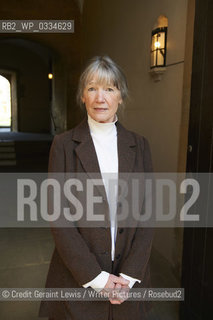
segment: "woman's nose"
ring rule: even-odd
[[[100,90],[97,90],[96,98],[97,102],[104,102],[104,93],[102,89],[98,89]]]

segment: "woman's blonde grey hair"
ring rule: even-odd
[[[82,108],[84,104],[83,104],[82,100],[83,92],[88,83],[92,80],[92,79],[96,74],[96,79],[98,83],[105,85],[113,85],[120,91],[122,99],[122,103],[123,107],[128,95],[128,87],[126,78],[122,70],[112,59],[107,56],[99,56],[92,58],[80,77],[78,89],[77,94],[77,102]]]

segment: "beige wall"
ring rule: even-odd
[[[84,1],[82,39],[84,52],[83,61],[95,55],[107,54],[120,64],[126,73],[129,84],[131,99],[121,120],[127,127],[147,137],[150,143],[153,157],[154,170],[164,172],[174,172],[180,168],[185,169],[186,149],[179,149],[181,128],[183,120],[186,129],[188,123],[186,118],[182,118],[183,112],[189,113],[187,107],[185,111],[182,108],[185,49],[188,0],[152,0],[148,1],[112,0],[105,1],[99,0]],[[168,66],[160,82],[154,82],[150,74],[150,41],[152,29],[156,22],[158,16],[164,14],[168,19],[168,40],[167,65],[176,64]],[[157,230],[154,243],[155,247],[170,261],[174,269],[180,269],[180,263],[182,236],[181,232],[170,229]],[[184,88],[186,96],[185,106],[189,105],[189,97],[190,87]],[[193,31],[193,13],[188,21]],[[192,47],[188,46],[188,60],[191,56]],[[180,151],[183,156],[178,155]]]
[[[146,1],[110,0],[108,1],[92,0],[85,3],[83,21],[84,25],[83,29],[84,35],[85,55],[85,59],[94,55],[101,54],[108,54],[120,64],[124,69],[128,79],[132,101],[127,108],[123,120],[130,129],[134,129],[141,134],[147,136],[151,144],[155,170],[160,171],[177,171],[179,135],[181,114],[183,77],[184,63],[168,67],[165,74],[160,82],[155,83],[149,73],[150,59],[150,37],[152,28],[160,14],[165,14],[168,18],[168,45],[167,64],[176,63],[184,60],[184,54],[187,4],[187,0],[169,0],[160,1],[156,0]]]

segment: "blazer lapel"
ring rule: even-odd
[[[117,122],[118,144],[118,153],[119,169],[119,173],[118,177],[119,181],[123,180],[126,184],[126,188],[121,188],[120,191],[119,198],[122,199],[126,197],[126,190],[128,193],[129,184],[129,180],[135,167],[136,147],[136,143],[133,134],[129,131],[124,128],[120,123],[121,122]],[[119,237],[119,230],[122,228],[120,227],[125,225],[127,227],[129,224],[129,220],[130,216],[128,215],[129,218],[125,219],[125,223],[121,221],[121,226],[119,220],[117,225],[118,229],[117,231],[116,250],[117,251],[119,247],[120,239],[124,239],[121,237]],[[122,211],[122,207],[118,206],[117,211],[118,215],[121,209]],[[132,225],[132,220],[130,224]]]
[[[118,145],[118,149],[119,173],[119,178],[124,172],[127,179],[133,170],[135,162],[135,146],[136,144],[132,134],[121,125],[120,122],[116,122],[117,127],[118,141],[117,140]]]
[[[75,147],[76,154],[80,161],[87,175],[92,179],[102,179],[102,178],[98,161],[95,148],[93,142],[92,138],[90,134],[88,123],[86,118],[85,118],[78,127],[75,128],[73,136],[73,140],[79,142],[76,148]],[[105,188],[101,186],[97,185],[96,187],[98,188],[104,200],[107,201],[107,197],[106,195]]]

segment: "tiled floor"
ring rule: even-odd
[[[23,287],[38,288],[44,286],[49,263],[54,246],[51,234],[48,229],[9,229],[0,229],[0,288],[15,287],[21,288]],[[38,317],[39,302],[27,301],[20,302],[18,301],[11,302],[0,302],[0,320],[34,320],[43,319]],[[170,268],[169,264],[153,249],[151,261],[152,287],[180,287]],[[178,307],[177,303],[171,302],[155,302],[154,307],[150,314],[150,320],[178,320]]]

